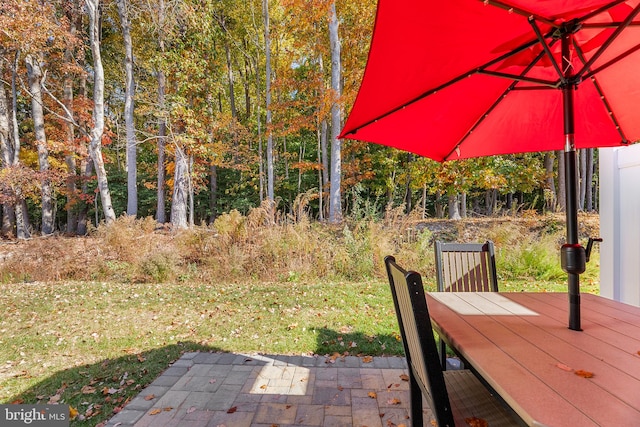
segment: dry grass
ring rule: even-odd
[[[127,283],[197,282],[227,283],[250,279],[259,282],[300,282],[322,280],[362,280],[385,277],[382,262],[385,255],[391,254],[429,278],[433,276],[433,241],[437,239],[449,241],[481,241],[491,238],[497,246],[503,274],[512,279],[537,278],[535,264],[528,269],[512,268],[515,259],[535,251],[531,258],[557,265],[557,252],[564,238],[564,220],[561,216],[509,217],[457,221],[437,220],[420,220],[417,216],[403,214],[400,209],[389,210],[382,220],[347,221],[338,227],[311,221],[304,215],[277,217],[261,206],[244,216],[234,211],[219,217],[214,224],[177,232],[158,226],[152,218],[136,219],[124,216],[109,226],[100,226],[85,237],[69,237],[57,236],[0,244],[0,283],[12,283],[37,281],[88,280]],[[583,238],[598,234],[598,216],[584,215],[581,219]]]

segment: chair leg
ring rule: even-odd
[[[413,427],[423,427],[423,417],[422,396],[422,392],[410,368],[409,367],[410,385],[410,394],[411,402],[410,406],[411,418],[411,422]]]
[[[446,354],[446,344],[440,337],[439,339],[439,343],[440,359],[442,367],[442,370],[445,371],[447,366],[446,359],[447,359]]]

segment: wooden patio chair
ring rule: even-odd
[[[436,278],[438,291],[467,292],[498,292],[498,286],[494,244],[489,240],[484,243],[447,243],[436,241],[435,245]],[[446,355],[446,343],[440,338],[439,345],[441,361],[443,369],[447,368]]]
[[[419,427],[424,425],[422,404],[424,395],[435,418],[436,426],[461,426],[468,425],[467,420],[477,418],[484,420],[492,427],[520,425],[470,370],[442,371],[436,344],[432,329],[421,276],[413,271],[408,272],[397,265],[393,257],[387,255],[385,262],[407,362],[410,382],[410,412],[413,427]]]

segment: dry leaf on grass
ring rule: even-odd
[[[480,418],[474,417],[470,417],[472,418],[465,418],[465,422],[471,427],[488,427],[488,422],[485,420]]]

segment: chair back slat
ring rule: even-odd
[[[432,328],[421,277],[418,273],[411,271],[407,272],[395,263],[395,258],[388,256],[385,261],[393,298],[410,375],[418,384],[428,401],[440,426],[454,426],[453,416],[442,369]]]
[[[492,242],[488,241],[482,244],[471,243],[467,244],[436,242],[435,248],[438,291],[477,292],[498,291],[497,276],[495,261],[495,250]]]

